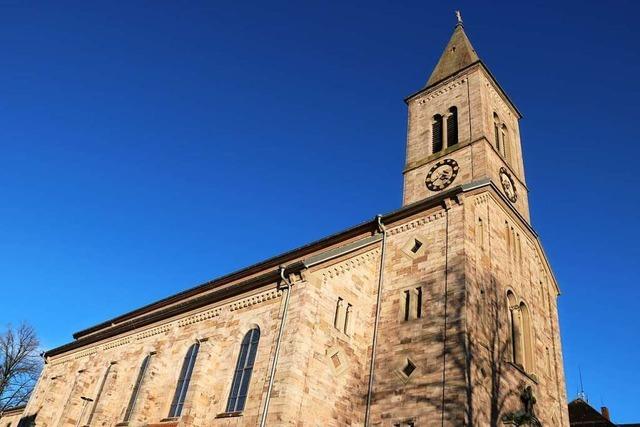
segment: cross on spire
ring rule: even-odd
[[[461,12],[458,10],[456,10],[455,13],[457,20],[457,25],[458,25],[462,26],[463,24],[462,15],[461,17]]]

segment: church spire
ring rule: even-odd
[[[457,22],[453,34],[430,77],[427,83],[427,87],[448,77],[476,62],[481,61],[465,33],[460,11],[456,11]]]

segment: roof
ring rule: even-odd
[[[613,423],[606,418],[586,402],[580,398],[577,398],[568,404],[569,414],[570,426],[575,427],[617,427]]]
[[[458,23],[436,66],[428,79],[426,86],[430,86],[446,78],[479,61],[481,61],[464,31],[463,25]]]
[[[520,119],[522,114],[507,94],[501,87],[492,73],[486,65],[479,57],[472,45],[464,30],[462,23],[458,22],[446,47],[430,76],[425,86],[405,98],[405,104],[416,96],[424,92],[432,89],[450,78],[476,68],[481,67],[487,74],[491,81],[495,84],[496,90],[503,96],[505,100],[513,109]]]
[[[26,405],[20,405],[14,407],[6,408],[5,410],[1,411],[0,412],[0,417],[5,416],[18,414],[23,412],[26,407]]]
[[[278,280],[280,276],[279,269],[283,266],[287,273],[294,273],[335,255],[336,248],[351,250],[369,239],[363,236],[372,237],[378,233],[378,216],[374,219],[317,241],[290,251],[222,277],[204,283],[106,321],[75,333],[73,341],[45,352],[45,358],[61,354],[139,328],[150,325],[154,323],[210,304]],[[488,186],[494,190],[496,194],[504,200],[505,205],[510,206],[502,192],[488,179],[457,186],[379,217],[380,221],[386,225],[414,215],[426,209],[441,205],[443,199]],[[514,213],[537,240],[538,235],[518,211],[512,208]],[[545,254],[541,252],[543,260],[549,265]],[[554,282],[557,290],[557,283],[554,278]]]

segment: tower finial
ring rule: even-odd
[[[582,377],[581,369],[579,366],[579,376],[580,386],[580,390],[578,393],[578,398],[582,399],[583,401],[588,402],[588,399],[585,392],[584,393],[584,389]]]
[[[456,10],[455,13],[457,20],[457,24],[455,25],[463,26],[463,22],[461,14],[462,13],[458,10]]]

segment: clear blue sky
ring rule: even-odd
[[[0,323],[28,320],[37,328],[46,349],[67,342],[74,331],[399,207],[407,113],[402,98],[423,86],[453,29],[455,8],[462,8],[466,31],[480,55],[525,116],[521,126],[534,226],[540,233],[563,290],[560,311],[569,398],[575,397],[580,365],[591,403],[609,405],[616,422],[640,421],[637,403],[639,349],[638,222],[638,109],[640,62],[638,55],[640,2],[595,2],[421,2],[236,2],[158,1],[100,2],[1,2],[0,9],[0,286],[2,293]]]

